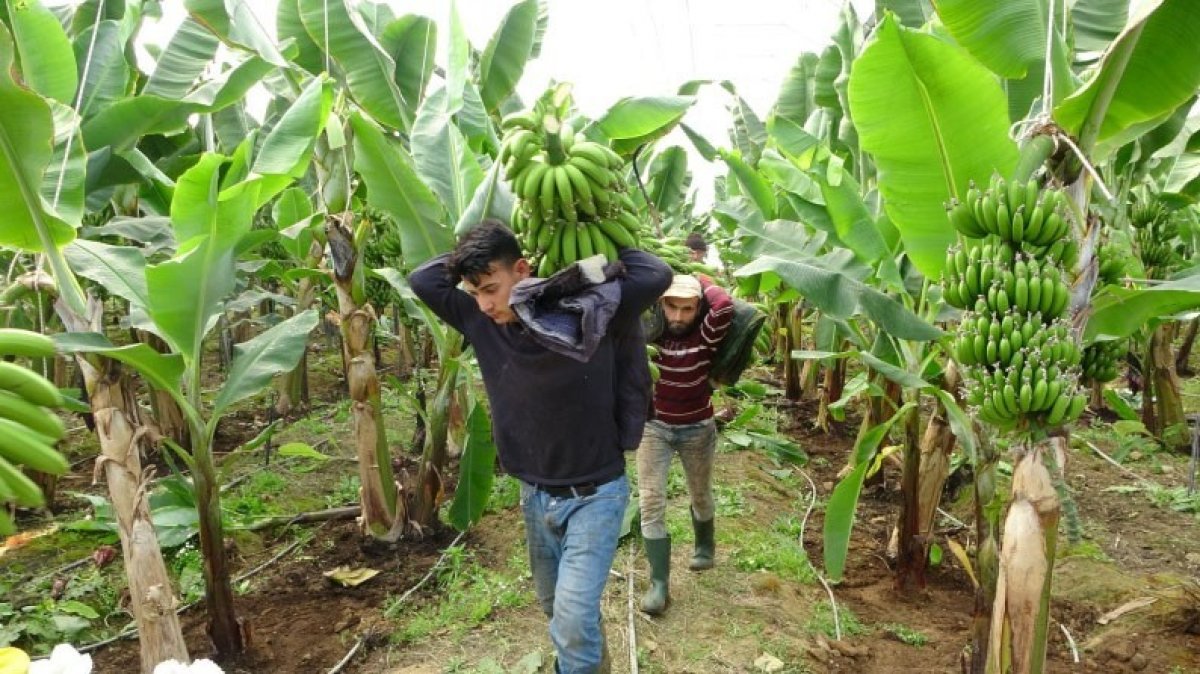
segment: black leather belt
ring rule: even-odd
[[[609,478],[572,485],[548,485],[532,484],[536,489],[556,498],[580,498],[594,495],[600,487],[611,482],[620,477],[623,473]]]

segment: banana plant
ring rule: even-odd
[[[67,330],[93,330],[103,325],[103,306],[97,301],[88,301],[60,249],[74,238],[84,184],[82,163],[71,160],[86,148],[80,137],[79,117],[85,118],[102,90],[114,100],[125,94],[124,80],[116,87],[99,76],[120,68],[90,71],[98,76],[79,82],[70,40],[61,25],[40,3],[5,3],[0,29],[0,121],[4,142],[0,144],[0,206],[9,217],[0,235],[0,246],[46,255],[58,301],[56,307]],[[175,612],[176,601],[145,502],[137,497],[145,479],[137,451],[129,451],[139,444],[139,413],[127,376],[116,360],[84,355],[76,359],[83,375],[101,447],[103,469],[118,522],[133,615],[139,629],[142,671],[147,673],[166,659],[187,660],[187,651]],[[88,63],[99,64],[114,52],[108,48],[124,42],[115,30],[101,41],[99,30],[113,27],[91,6],[95,20],[89,24],[96,48],[84,52],[83,71]],[[13,74],[31,73],[38,90],[14,81]],[[21,69],[14,69],[15,45],[21,44]],[[128,26],[137,27],[138,13],[130,8]],[[46,93],[63,98],[45,98]]]
[[[1046,4],[1032,1],[1013,3],[937,3],[938,13],[955,42],[935,40],[899,26],[893,17],[885,15],[872,43],[856,63],[849,84],[849,102],[862,145],[878,166],[880,192],[916,266],[934,280],[943,273],[939,259],[957,236],[937,212],[946,200],[963,198],[969,179],[981,184],[991,172],[1024,180],[1047,158],[1045,139],[1026,142],[1020,156],[1007,133],[1011,118],[1023,119],[1034,98],[1022,90],[1021,81],[1043,86],[1039,109],[1079,138],[1079,150],[1095,162],[1167,118],[1195,92],[1197,75],[1192,61],[1174,73],[1171,86],[1149,91],[1136,75],[1156,57],[1194,59],[1195,39],[1167,38],[1168,25],[1188,33],[1195,17],[1183,17],[1182,5],[1163,1],[1143,8],[1109,48],[1084,85],[1078,87],[1064,48],[1065,25],[1046,32]],[[998,531],[999,508],[984,502],[987,483],[994,484],[994,452],[976,453],[977,511],[995,516],[980,537],[979,577],[997,579],[993,612],[987,581],[981,591],[973,647],[967,663],[971,671],[1043,671],[1049,581],[1059,510],[1059,494],[1036,492],[1030,485],[1055,483],[1062,472],[1054,443],[1024,444],[1016,466],[1023,476],[1008,516],[1010,525],[1001,553],[992,532]],[[1098,221],[1076,217],[1075,228],[1082,250],[1074,303],[1076,334],[1083,333],[1095,274],[1093,253]],[[1091,176],[1056,160],[1050,175],[1078,181],[1073,188],[1078,216],[1086,213]],[[995,74],[1008,79],[1009,120],[994,113],[1004,109],[1005,92],[995,85]],[[1013,575],[1014,565],[1040,569],[1037,574]],[[1026,27],[1018,32],[1010,28],[1017,21]],[[997,557],[1007,560],[997,571]],[[1017,605],[1033,608],[1009,611]]]
[[[219,505],[219,486],[212,448],[218,424],[234,404],[263,390],[276,374],[290,370],[298,361],[317,318],[314,310],[300,313],[236,348],[231,368],[210,406],[203,402],[201,383],[204,341],[217,322],[235,285],[235,250],[248,233],[264,187],[260,178],[237,180],[219,174],[232,163],[228,157],[207,153],[177,181],[170,215],[177,240],[184,242],[174,256],[160,263],[147,265],[139,250],[83,241],[71,244],[93,259],[109,261],[107,265],[81,266],[80,273],[103,285],[107,290],[128,300],[144,326],[169,344],[171,354],[161,354],[147,347],[115,347],[100,333],[77,332],[60,337],[59,346],[68,352],[100,355],[129,365],[178,404],[188,422],[192,441],[190,451],[169,442],[189,469],[197,496],[210,628],[214,644],[223,656],[239,652],[244,646],[242,628],[235,615]]]

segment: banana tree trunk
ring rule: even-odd
[[[408,380],[417,364],[416,356],[414,352],[414,334],[406,321],[402,319],[399,305],[394,303],[392,307],[393,314],[394,332],[397,343],[397,353],[396,374],[402,380]]]
[[[405,503],[394,477],[390,452],[387,444],[381,410],[380,387],[376,372],[373,344],[376,317],[373,309],[362,297],[361,289],[356,289],[355,268],[359,261],[352,224],[353,214],[349,211],[327,217],[326,227],[339,310],[346,379],[352,403],[351,410],[361,486],[362,524],[365,530],[373,536],[386,540],[397,540],[404,532],[408,519],[403,510]]]
[[[1040,674],[1044,671],[1049,617],[1051,586],[1061,504],[1051,476],[1059,471],[1065,460],[1066,440],[1058,436],[1035,444],[1022,447],[1013,472],[1012,498],[1006,519],[991,625],[986,672],[990,674]]]
[[[309,403],[308,372],[307,364],[308,356],[308,346],[306,342],[304,351],[296,367],[278,378],[276,382],[276,398],[275,413],[282,418],[287,418],[299,408],[306,408]],[[297,287],[295,313],[301,313],[309,309],[315,303],[316,289],[310,278],[303,278]],[[318,265],[323,252],[320,245],[315,240],[310,248],[309,256],[305,263],[309,268]]]
[[[224,543],[223,526],[221,518],[219,484],[212,455],[210,441],[203,428],[193,428],[192,433],[196,441],[193,448],[194,466],[192,474],[197,501],[201,550],[204,568],[206,606],[208,613],[208,633],[218,654],[224,658],[242,653],[246,645],[240,621],[236,615],[233,599],[230,569]]]
[[[84,375],[101,450],[97,471],[103,470],[118,527],[134,619],[138,629],[142,674],[150,674],[158,663],[171,659],[188,662],[188,655],[176,611],[178,603],[152,524],[146,494],[149,489],[150,473],[142,470],[138,448],[138,406],[129,380],[115,361],[100,359],[94,364],[81,359],[79,365]]]
[[[895,582],[895,588],[903,593],[925,588],[926,546],[921,525],[920,493],[919,482],[922,469],[922,460],[919,404],[907,414],[904,421],[903,472],[901,483],[902,501],[899,519],[898,554]]]
[[[803,394],[800,362],[791,355],[792,351],[800,347],[802,340],[803,314],[803,304],[800,300],[789,304],[781,305],[780,317],[784,324],[782,347],[779,351],[784,366],[785,396],[788,400],[800,400]]]
[[[1090,385],[1090,398],[1088,408],[1094,413],[1098,413],[1106,408],[1106,403],[1103,395],[1105,388],[1104,382],[1092,381]]]
[[[139,407],[129,380],[118,361],[97,357],[89,359],[79,355],[76,360],[84,384],[101,450],[96,467],[97,474],[103,471],[118,529],[134,620],[138,630],[142,674],[151,674],[157,664],[169,659],[190,662],[176,611],[178,604],[153,526],[146,497],[152,472],[142,469],[139,447],[141,437]],[[93,296],[88,301],[86,318],[73,312],[61,300],[56,306],[67,330],[74,332],[102,332],[103,304]]]
[[[1200,331],[1200,317],[1192,319],[1189,323],[1188,329],[1184,336],[1183,341],[1177,353],[1175,364],[1177,374],[1187,376],[1193,374],[1190,364],[1190,355],[1196,339],[1198,331]]]
[[[974,467],[975,513],[977,546],[975,564],[978,582],[975,591],[970,648],[964,653],[963,671],[972,674],[985,674],[991,626],[992,606],[995,599],[997,580],[999,573],[999,547],[1000,523],[999,519],[1003,504],[995,489],[999,455],[987,434],[977,424],[978,454]]]
[[[458,356],[461,351],[462,338],[455,332],[447,335],[452,342],[446,346],[442,354],[436,392],[426,411],[427,422],[421,466],[418,472],[416,488],[412,493],[409,508],[410,515],[418,531],[431,527],[436,523],[438,506],[443,494],[442,476],[448,460],[449,431],[460,366]]]
[[[1176,324],[1162,324],[1152,332],[1142,370],[1145,388],[1143,396],[1143,422],[1148,430],[1166,446],[1173,449],[1182,450],[1189,446],[1179,381],[1175,368],[1175,358],[1171,348]]]
[[[817,418],[815,423],[823,432],[828,432],[830,428],[830,417],[829,406],[840,399],[844,390],[845,376],[845,359],[836,359],[823,369],[823,374]],[[845,345],[839,344],[839,350]]]
[[[149,394],[151,409],[159,433],[163,436],[170,439],[185,449],[191,449],[190,428],[179,405],[171,395],[154,387],[150,387]],[[136,340],[146,344],[160,353],[170,353],[170,349],[160,337],[150,332],[135,330]]]
[[[949,474],[950,459],[955,443],[944,406],[937,402],[925,429],[920,448],[921,457],[918,484],[918,531],[923,541],[924,550],[923,558],[927,559],[930,546],[933,541],[933,531],[944,486]],[[941,387],[953,395],[957,393],[960,381],[956,364],[951,360],[947,366]]]

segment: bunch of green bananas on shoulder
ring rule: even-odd
[[[958,231],[968,238],[983,238],[990,235],[1019,247],[1023,244],[1027,246],[1046,247],[1070,233],[1070,223],[1066,216],[1068,197],[1058,189],[1042,189],[1034,178],[1027,181],[1007,181],[994,173],[987,190],[980,190],[972,180],[963,202],[953,199],[947,206],[949,220]]]
[[[44,497],[41,491],[18,467],[23,466],[42,472],[61,475],[70,469],[66,459],[52,447],[65,435],[65,424],[52,410],[62,405],[61,395],[54,385],[29,369],[11,362],[0,360],[0,503],[11,502],[27,507],[38,507],[44,504]],[[43,335],[23,330],[0,329],[0,357],[51,358],[55,353],[53,341]],[[13,531],[13,525],[5,510],[0,509],[0,534]]]
[[[669,236],[661,238],[647,236],[644,240],[644,248],[664,261],[678,274],[688,274],[699,273],[714,275],[716,271],[711,269],[706,265],[691,260],[689,250],[682,239],[676,236]]]
[[[614,261],[622,248],[639,246],[642,227],[622,174],[624,160],[609,147],[576,132],[571,122],[563,118],[564,108],[536,107],[532,110],[508,116],[501,124],[507,129],[498,158],[517,198],[511,220],[513,228],[530,254],[538,257],[538,274],[546,276],[581,259],[600,253]]]
[[[1082,372],[1085,379],[1092,382],[1102,383],[1110,381],[1116,378],[1118,374],[1118,365],[1125,355],[1128,348],[1127,340],[1119,339],[1118,340],[1098,341],[1087,346],[1083,351],[1081,365]]]
[[[653,360],[659,356],[659,349],[656,345],[650,344],[646,344],[646,353],[648,361],[649,369],[651,376],[652,382],[657,382],[661,376],[661,372],[657,364]]]
[[[514,193],[524,202],[528,211],[539,210],[542,217],[548,220],[559,218],[574,223],[584,219],[610,218],[623,208],[633,211],[633,205],[625,193],[624,182],[619,172],[625,161],[610,148],[575,132],[571,122],[547,115],[541,118],[533,129],[518,125],[504,137],[497,160],[503,164]],[[522,113],[522,120],[529,115]]]

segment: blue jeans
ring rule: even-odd
[[[557,653],[556,671],[562,674],[590,674],[599,672],[606,648],[602,628],[601,599],[615,555],[621,526],[629,497],[629,486],[626,477],[622,476],[601,486],[591,496],[556,498],[522,481],[521,501],[526,527],[526,539],[537,597],[542,609],[550,619],[550,636]]]

